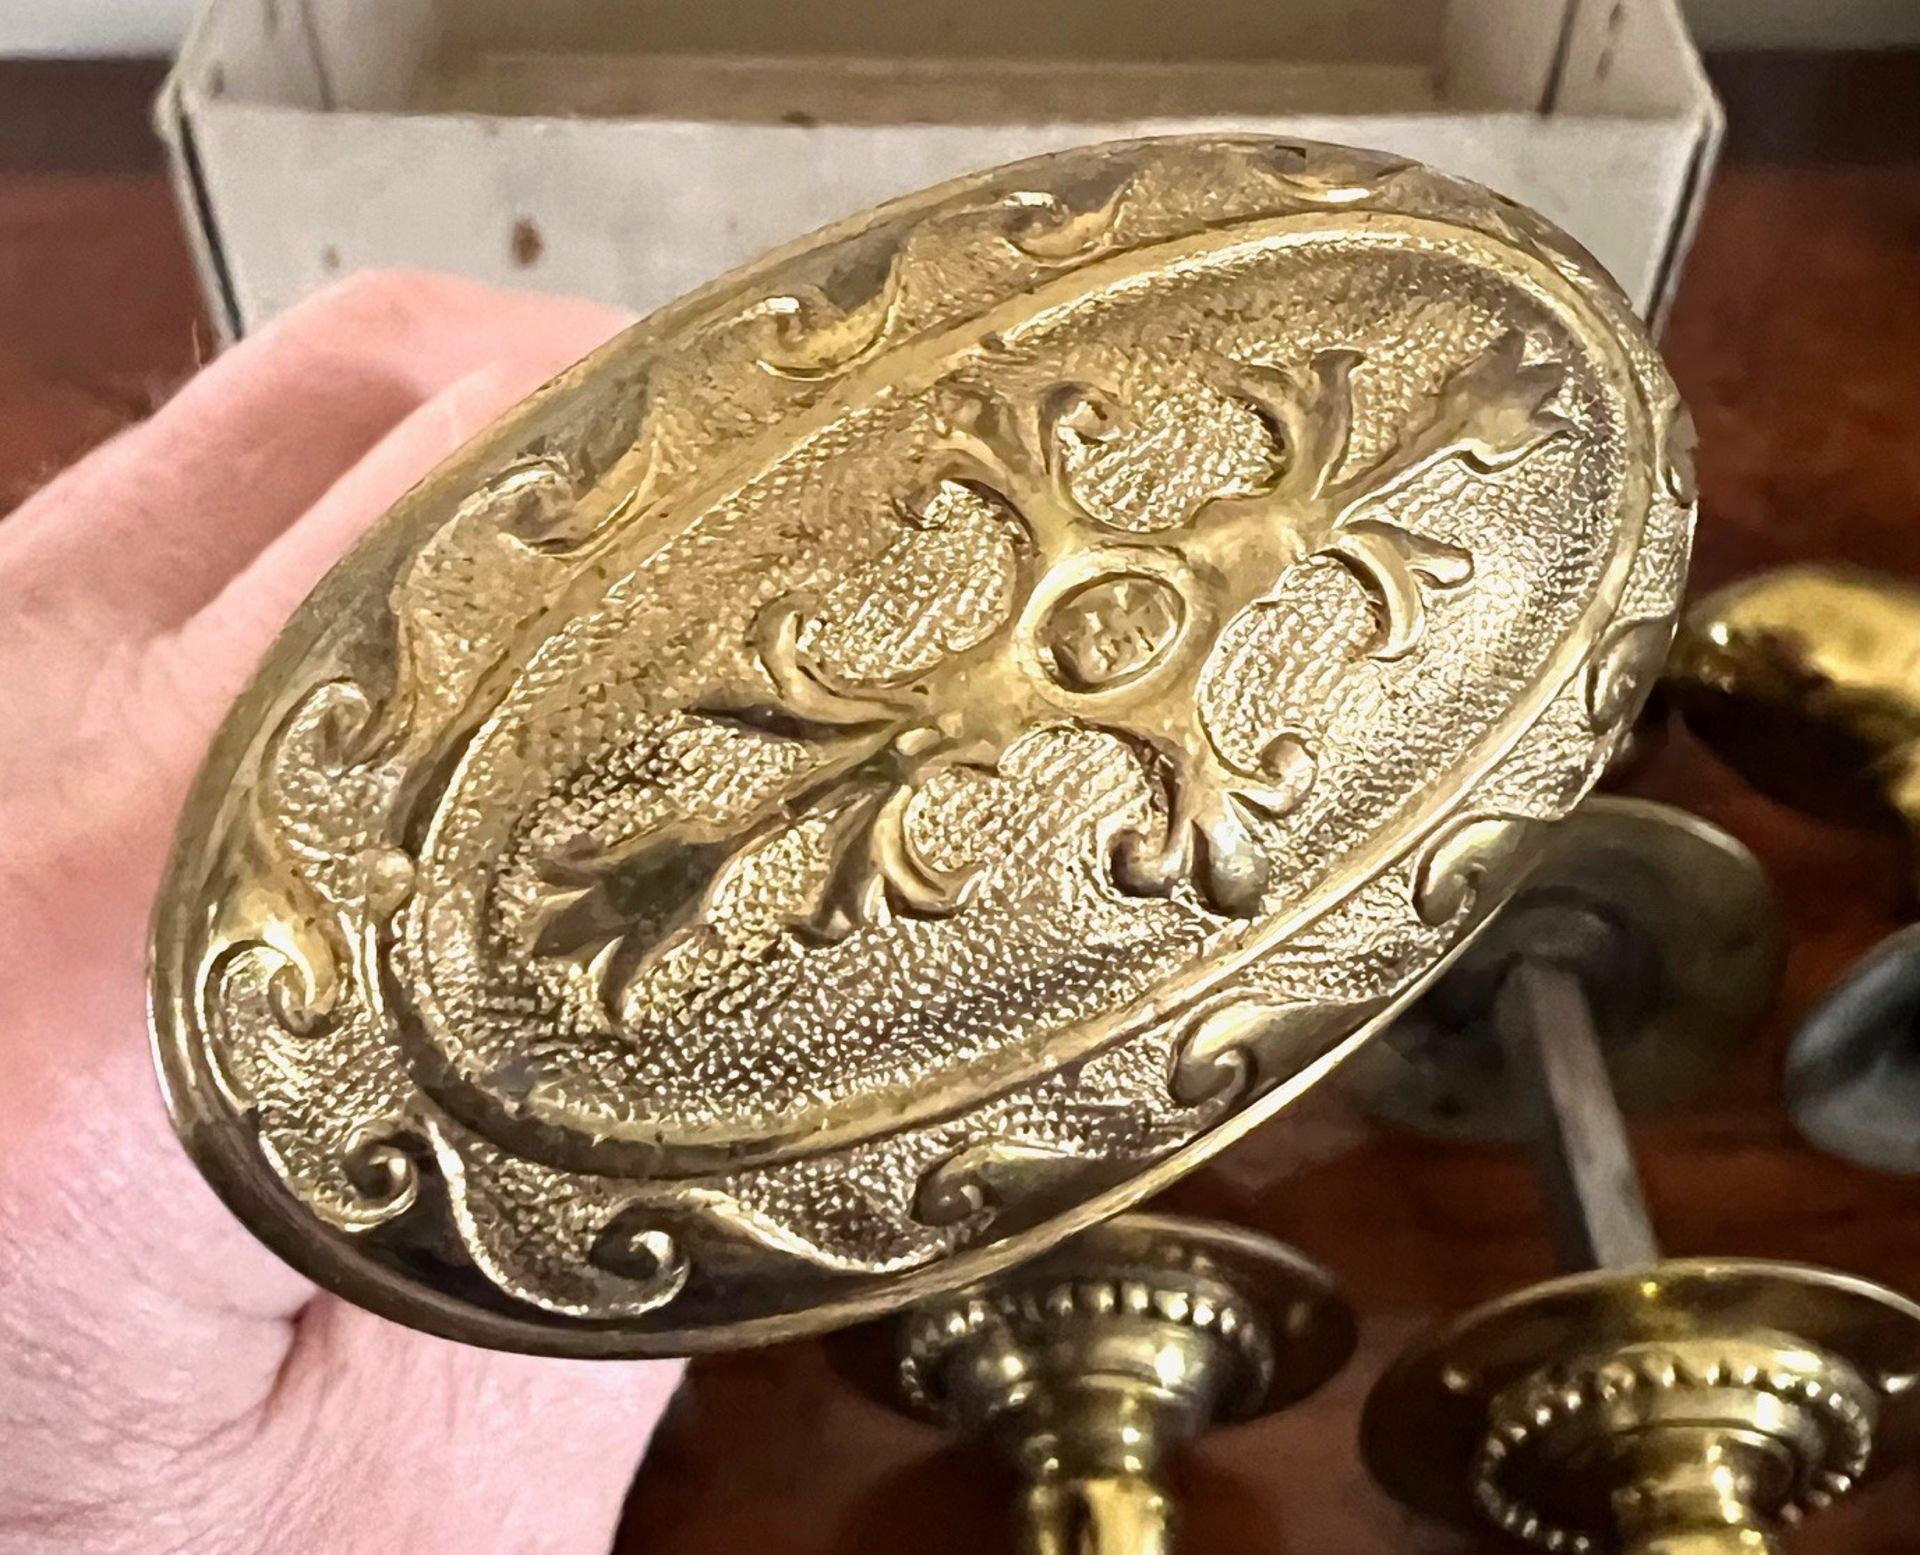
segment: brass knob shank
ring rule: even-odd
[[[1536,1286],[1470,1313],[1394,1365],[1367,1402],[1362,1448],[1371,1472],[1398,1498],[1433,1515],[1468,1526],[1486,1520],[1543,1550],[1673,1555],[1772,1548],[1784,1528],[1849,1491],[1871,1468],[1899,1460],[1916,1427],[1914,1387],[1920,1383],[1920,1307],[1869,1282],[1823,1270],[1759,1261],[1701,1259],[1584,1273]]]
[[[1356,1343],[1354,1319],[1326,1273],[1281,1243],[1238,1228],[1182,1217],[1134,1213],[1104,1223],[1028,1264],[910,1312],[894,1324],[890,1343],[874,1330],[840,1337],[833,1347],[843,1371],[872,1396],[962,1434],[992,1438],[1021,1475],[1020,1546],[1028,1555],[1165,1555],[1177,1514],[1162,1477],[1169,1456],[1217,1426],[1286,1408],[1313,1392],[1342,1367]]]

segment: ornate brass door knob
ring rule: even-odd
[[[1761,790],[1815,814],[1892,816],[1920,841],[1920,589],[1903,581],[1851,569],[1802,567],[1769,572],[1709,595],[1689,611],[1668,671],[1678,704],[1691,727]],[[1833,1154],[1880,1170],[1920,1174],[1920,929],[1892,936],[1852,970],[1805,1022],[1789,1049],[1785,1086],[1795,1124],[1810,1141]]]
[[[1355,1321],[1328,1274],[1282,1244],[1237,1228],[1187,1218],[1134,1213],[1106,1222],[1028,1264],[910,1311],[883,1337],[870,1330],[842,1336],[834,1348],[844,1371],[878,1399],[967,1436],[991,1436],[1024,1479],[1018,1547],[1027,1555],[1164,1555],[1171,1545],[1176,1511],[1160,1476],[1168,1456],[1214,1426],[1282,1409],[1310,1395],[1342,1367],[1355,1346]]]
[[[1757,788],[1811,813],[1842,816],[1863,811],[1895,816],[1920,836],[1920,589],[1902,580],[1849,568],[1805,566],[1770,571],[1716,591],[1690,607],[1667,668],[1668,684],[1688,725]]]
[[[1614,1093],[1630,1114],[1680,1102],[1706,1084],[1768,1005],[1779,981],[1781,937],[1772,889],[1756,858],[1735,839],[1688,812],[1649,801],[1602,794],[1588,799],[1548,837],[1541,861],[1493,921],[1425,993],[1347,1065],[1341,1079],[1375,1115],[1429,1134],[1482,1141],[1530,1138],[1537,1126],[1499,1029],[1503,987],[1521,965],[1558,967],[1574,976],[1585,994]]]
[[[1561,970],[1527,965],[1516,973],[1502,1023],[1517,1075],[1536,1096],[1544,1184],[1562,1259],[1595,1268],[1523,1291],[1470,1313],[1402,1357],[1372,1390],[1362,1421],[1362,1451],[1376,1478],[1405,1503],[1463,1526],[1492,1525],[1537,1548],[1580,1555],[1742,1555],[1779,1551],[1784,1530],[1849,1490],[1866,1474],[1912,1456],[1920,1423],[1920,1307],[1877,1285],[1824,1270],[1748,1260],[1661,1260],[1579,983]]]
[[[1560,233],[1507,201],[1405,162],[1324,147],[1227,138],[1130,143],[1049,157],[902,200],[717,282],[632,329],[507,417],[409,495],[304,605],[221,733],[190,804],[156,919],[153,1004],[160,1062],[181,1135],[232,1205],[320,1280],[398,1319],[483,1343],[590,1355],[674,1352],[826,1328],[983,1276],[1121,1208],[1281,1109],[1393,1011],[1503,896],[1507,875],[1606,764],[1665,653],[1687,556],[1691,508],[1685,413],[1620,293]]]

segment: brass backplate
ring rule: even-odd
[[[1100,1223],[1032,1260],[918,1306],[886,1325],[870,1325],[835,1336],[829,1352],[842,1375],[876,1400],[972,1434],[997,1420],[1001,1406],[981,1407],[981,1395],[953,1396],[951,1370],[976,1380],[990,1371],[975,1358],[992,1352],[998,1385],[1026,1393],[1035,1381],[1082,1382],[1096,1370],[1088,1357],[1135,1359],[1138,1385],[1164,1393],[1176,1380],[1156,1358],[1163,1331],[1188,1331],[1219,1350],[1208,1366],[1190,1365],[1211,1423],[1248,1419],[1283,1409],[1313,1394],[1347,1363],[1358,1339],[1355,1318],[1330,1273],[1281,1242],[1243,1228],[1184,1216],[1129,1212]],[[1027,1363],[1009,1366],[1005,1357],[1023,1352]]]
[[[1762,1550],[1782,1526],[1844,1494],[1863,1474],[1911,1461],[1920,1414],[1920,1306],[1867,1281],[1815,1268],[1754,1260],[1700,1259],[1581,1274],[1536,1286],[1466,1315],[1394,1364],[1365,1406],[1362,1448],[1371,1471],[1399,1500],[1464,1527],[1491,1521],[1539,1548],[1587,1554],[1622,1549]],[[1704,1505],[1700,1491],[1717,1485],[1714,1504]]]
[[[1506,973],[1522,959],[1564,968],[1581,980],[1618,1102],[1631,1114],[1681,1103],[1711,1082],[1774,998],[1782,967],[1783,941],[1772,887],[1762,865],[1738,840],[1689,812],[1657,802],[1606,794],[1591,797],[1554,829],[1536,867],[1495,919],[1393,1025],[1349,1064],[1340,1079],[1377,1116],[1440,1137],[1493,1141],[1529,1138],[1535,1125],[1495,1027],[1495,1004]]]
[[[1024,1555],[1167,1554],[1178,1515],[1164,1476],[1171,1456],[1215,1427],[1284,1409],[1315,1392],[1349,1360],[1357,1339],[1354,1316],[1329,1274],[1284,1244],[1233,1226],[1185,1217],[1134,1212],[1103,1222],[1026,1263],[913,1308],[892,1323],[868,1325],[833,1336],[828,1351],[844,1375],[879,1401],[940,1423],[961,1436],[993,1438],[1023,1479],[1017,1547]]]
[[[398,1319],[481,1343],[575,1354],[651,1354],[765,1340],[846,1322],[982,1276],[1126,1206],[1281,1109],[1388,1015],[1479,923],[1543,824],[1572,808],[1617,747],[1669,642],[1692,521],[1685,412],[1618,289],[1546,222],[1482,189],[1385,157],[1246,137],[1133,142],[1052,156],[906,198],[733,274],[642,322],[502,420],[408,495],[303,606],[224,727],[191,801],[157,914],[153,998],[160,1062],[181,1134],[219,1188],[268,1241],[324,1282]]]

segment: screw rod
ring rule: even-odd
[[[1660,1257],[1622,1117],[1601,1050],[1585,988],[1576,973],[1548,963],[1523,959],[1504,978],[1496,998],[1495,1020],[1512,1069],[1535,1116],[1536,1162],[1544,1185],[1556,1254],[1568,1269],[1630,1267],[1656,1262]]]

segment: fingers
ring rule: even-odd
[[[181,687],[200,721],[211,724],[293,606],[344,547],[426,471],[501,410],[610,333],[620,320],[596,306],[506,296],[462,283],[403,278],[363,282],[302,309],[208,370],[152,421],[121,436],[0,527],[0,850],[0,937],[10,949],[0,997],[0,1092],[11,1099],[0,1166],[0,1395],[26,1404],[0,1420],[0,1458],[52,1487],[75,1485],[75,1412],[91,1409],[99,1451],[82,1441],[80,1456],[100,1471],[98,1504],[133,1503],[128,1484],[166,1484],[172,1467],[211,1442],[251,1443],[244,1426],[275,1405],[308,1283],[251,1241],[200,1182],[165,1130],[142,1041],[142,926],[168,823],[205,740],[157,730],[179,707],[132,686],[164,664],[155,692]],[[445,1470],[444,1505],[470,1499],[463,1461],[506,1485],[518,1474],[500,1426],[502,1412],[535,1434],[539,1411],[574,1409],[582,1514],[607,1530],[672,1373],[650,1393],[606,1400],[604,1422],[577,1416],[602,1391],[564,1368],[561,1384],[520,1383],[475,1361],[469,1386],[449,1364],[437,1407],[463,1414],[457,1455],[399,1399],[392,1430]],[[321,1368],[299,1433],[317,1428],[351,1452],[412,1364],[403,1346],[429,1343],[363,1317],[370,1339],[356,1397]],[[577,1465],[528,1450],[536,1475],[570,1476]],[[419,1504],[395,1507],[398,1543],[418,1522]],[[478,1525],[450,1549],[549,1547],[480,1542]],[[349,1543],[320,1540],[285,1547],[347,1550]],[[352,1484],[363,1464],[341,1463],[339,1483]]]
[[[312,1287],[248,1235],[215,1198],[166,1128],[156,1088],[141,1059],[137,939],[102,967],[70,968],[64,980],[38,956],[19,970],[62,985],[58,1022],[20,1027],[0,1020],[0,1035],[26,1040],[0,1044],[7,1127],[0,1148],[0,1399],[0,1550],[156,1548],[132,1536],[160,1510],[143,1500],[154,1486],[177,1486],[187,1454],[256,1415],[288,1356],[295,1314],[312,1299]],[[78,1524],[91,1509],[126,1509],[125,1543],[96,1527],[66,1545],[32,1536]],[[168,1547],[207,1548],[196,1540]]]
[[[501,292],[464,280],[407,273],[358,277],[301,305],[213,363],[150,420],[127,431],[29,501],[0,528],[0,594],[55,612],[99,614],[153,629],[175,625],[198,610],[395,425],[446,387],[497,360],[535,360],[561,367],[608,336],[622,316],[597,304]]]
[[[23,623],[0,579],[0,720],[10,737],[0,742],[0,932],[9,952],[0,984],[0,1092],[15,1100],[0,1161],[0,1223],[28,1211],[36,1137],[45,1134],[47,1160],[93,1110],[122,1131],[86,1165],[108,1171],[136,1154],[188,1170],[164,1127],[143,1040],[144,928],[169,829],[210,727],[291,607],[354,534],[487,419],[589,348],[617,322],[606,310],[504,298],[462,284],[443,323],[466,344],[439,343],[437,363],[411,366],[415,388],[462,359],[509,347],[507,358],[458,380],[407,416],[343,476],[331,477],[299,516],[288,515],[210,605],[155,641],[91,641],[83,617],[94,578],[121,580],[139,571],[142,555],[85,555],[70,572],[42,579],[46,592],[72,587],[72,612],[47,607],[36,624]],[[118,468],[124,450],[144,449],[148,467],[164,466],[169,448],[201,447],[202,428],[174,417],[169,440],[159,420],[127,438],[106,466],[87,469],[41,513],[37,556],[59,554],[79,496],[102,496],[101,522],[111,530],[119,493],[142,487],[140,467]],[[99,1198],[138,1226],[160,1223],[181,1199],[171,1179],[148,1166]],[[271,1307],[288,1299],[287,1273],[263,1253],[255,1261]],[[480,302],[502,302],[517,324],[503,336],[475,320]],[[178,1257],[196,1260],[213,1239],[204,1230],[178,1240]],[[216,400],[207,414],[233,432],[232,406]],[[69,1169],[56,1180],[79,1193],[91,1176]],[[248,1260],[220,1260],[225,1276]],[[193,1203],[219,1213],[204,1191]]]
[[[154,651],[167,661],[156,667],[167,690],[166,700],[203,737],[246,683],[263,653],[298,605],[344,552],[414,484],[502,413],[588,350],[562,332],[562,338],[481,370],[452,385],[403,420],[220,590],[219,594]]]

